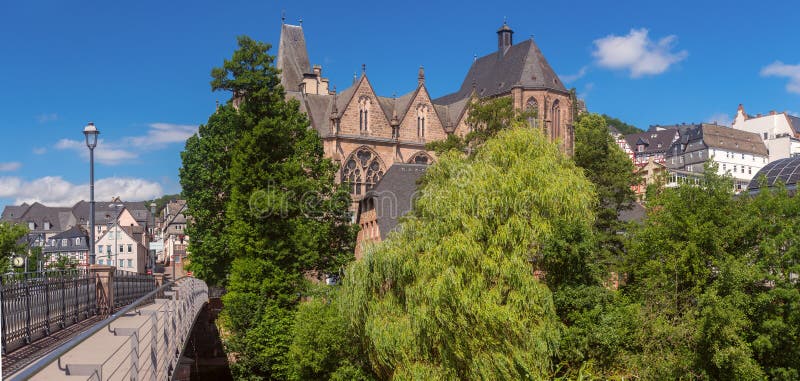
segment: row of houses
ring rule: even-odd
[[[154,202],[148,206],[143,202],[124,202],[117,197],[108,202],[95,202],[95,242],[96,264],[114,266],[122,270],[140,273],[151,272],[157,262],[167,262],[174,254],[179,260],[186,257],[186,246],[188,239],[183,232],[186,227],[185,200],[173,200],[167,204],[160,215],[156,214]],[[22,240],[31,247],[40,247],[43,255],[40,265],[46,268],[59,263],[82,268],[89,265],[90,231],[90,210],[88,201],[81,201],[70,207],[51,207],[38,203],[6,206],[0,216],[0,221],[28,226],[29,233]]]
[[[771,162],[800,156],[800,119],[785,112],[781,113],[771,112],[766,115],[759,114],[755,116],[745,113],[743,105],[739,105],[735,120],[730,127],[714,123],[663,125],[653,125],[645,132],[623,135],[611,127],[611,132],[620,148],[631,158],[644,181],[633,189],[641,199],[644,195],[647,186],[661,179],[666,179],[666,186],[676,186],[682,182],[696,182],[703,172],[707,161],[715,162],[718,174],[728,174],[733,178],[736,192],[745,191],[758,176],[759,171]]]

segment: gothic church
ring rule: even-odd
[[[511,97],[516,108],[537,111],[537,119],[529,121],[533,127],[541,128],[550,139],[558,143],[564,153],[572,155],[574,139],[572,126],[577,102],[573,92],[568,91],[550,66],[532,38],[513,45],[513,30],[505,24],[497,31],[498,41],[497,51],[475,59],[458,91],[433,99],[425,86],[424,68],[419,69],[417,87],[413,92],[397,97],[377,96],[364,70],[351,87],[339,92],[332,88],[327,78],[323,78],[321,65],[310,65],[302,26],[282,24],[277,63],[277,68],[281,70],[281,82],[288,96],[297,99],[323,141],[325,155],[341,165],[337,180],[352,183],[351,193],[356,202],[377,183],[394,163],[410,163],[429,164],[436,160],[434,153],[424,150],[426,142],[446,139],[449,134],[465,135],[471,130],[465,121],[470,101],[477,98]]]

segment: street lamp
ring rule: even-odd
[[[94,170],[93,151],[97,144],[97,138],[99,134],[99,130],[95,127],[93,122],[89,122],[84,128],[83,132],[85,136],[86,144],[90,152],[90,244],[90,253],[89,264],[94,266],[96,257],[95,252],[95,213],[94,190]]]

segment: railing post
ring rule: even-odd
[[[98,309],[98,313],[102,315],[109,315],[113,312],[114,306],[114,280],[115,266],[100,265],[91,265],[90,270],[96,277],[96,301]]]
[[[2,325],[2,332],[0,335],[2,336],[1,341],[2,339],[2,354],[6,354],[6,349],[8,329],[6,319],[6,314],[0,314]],[[6,285],[4,281],[0,286],[0,310],[5,306],[6,295],[6,291],[5,289]]]
[[[164,274],[162,273],[155,273],[154,276],[156,288],[159,287],[164,284]]]
[[[24,287],[25,291],[26,313],[26,330],[25,328],[26,333],[25,342],[30,343],[32,338],[31,329],[30,325],[31,323],[30,297],[30,283],[25,279]]]

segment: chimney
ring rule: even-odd
[[[423,85],[425,81],[424,69],[425,68],[421,65],[418,72],[418,85]]]
[[[321,77],[321,71],[322,69],[320,65],[314,65],[313,68],[313,73],[317,78]]]
[[[757,117],[761,117],[762,115],[763,114],[759,113],[755,116]]]
[[[505,19],[503,25],[499,28],[497,32],[498,36],[498,53],[501,58],[504,55],[506,50],[513,45],[513,41],[512,36],[514,32],[507,24]]]
[[[775,110],[771,110],[770,113],[770,115],[776,115],[776,111]]]

